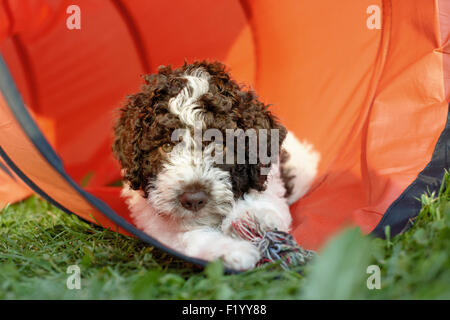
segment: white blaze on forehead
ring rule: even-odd
[[[187,79],[187,84],[176,97],[169,99],[169,108],[170,112],[178,116],[183,123],[189,126],[194,126],[195,122],[202,121],[202,111],[197,102],[200,97],[209,91],[209,84],[210,74],[202,68],[199,68],[186,75],[183,78]]]

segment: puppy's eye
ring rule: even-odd
[[[166,143],[161,146],[162,151],[165,151],[163,152],[168,153],[172,151],[173,147],[174,146],[170,143]]]

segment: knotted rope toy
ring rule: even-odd
[[[314,251],[304,249],[298,245],[293,236],[285,232],[277,230],[263,230],[257,220],[248,214],[245,217],[237,220],[232,223],[232,232],[237,236],[243,239],[254,243],[260,251],[262,257],[257,264],[257,267],[269,262],[280,261],[280,265],[285,269],[290,269],[304,265],[310,261],[316,254]]]

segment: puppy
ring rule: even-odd
[[[319,156],[310,144],[300,142],[284,128],[252,91],[245,89],[232,80],[222,64],[203,61],[185,65],[177,69],[161,66],[158,73],[146,76],[141,92],[129,97],[114,128],[115,137],[113,152],[121,165],[124,184],[122,192],[137,227],[169,247],[190,256],[207,260],[222,259],[227,267],[238,270],[252,269],[261,258],[258,248],[253,243],[234,237],[232,230],[232,223],[251,214],[264,231],[274,229],[289,232],[291,221],[289,206],[307,192],[316,174]]]

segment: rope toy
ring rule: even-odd
[[[314,251],[304,249],[298,245],[293,236],[285,232],[277,230],[262,230],[261,226],[257,223],[256,219],[252,217],[247,213],[247,217],[234,221],[232,224],[232,230],[234,234],[242,239],[252,242],[257,246],[261,253],[262,257],[257,264],[257,266],[276,261],[280,261],[280,265],[286,270],[304,265],[310,261],[316,254]]]

